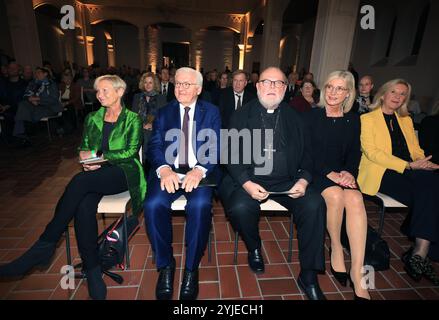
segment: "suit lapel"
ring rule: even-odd
[[[204,121],[206,113],[206,110],[205,106],[201,103],[199,99],[197,99],[194,112],[194,118],[192,130],[192,144],[193,148],[195,147],[194,153],[196,154],[196,152],[199,148],[201,146],[197,145],[201,142],[196,139],[196,138]]]

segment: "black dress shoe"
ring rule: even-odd
[[[165,267],[160,269],[160,273],[157,281],[156,290],[156,296],[157,300],[168,300],[172,299],[173,291],[173,286],[175,271],[175,259],[173,259],[171,264]]]
[[[199,289],[199,284],[198,269],[194,271],[190,271],[185,269],[182,283],[180,293],[180,300],[196,300],[198,295]]]
[[[318,283],[317,283],[310,285],[305,285],[299,275],[298,279],[298,283],[303,292],[305,293],[309,300],[326,300],[326,298],[320,288]]]
[[[261,249],[255,249],[254,251],[250,251],[248,254],[248,263],[250,268],[253,272],[257,274],[261,274],[264,273],[265,269],[263,257],[261,251]]]

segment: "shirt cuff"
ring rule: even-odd
[[[194,168],[198,168],[199,169],[203,172],[203,177],[201,178],[205,178],[206,176],[206,172],[209,171],[205,168],[199,165],[195,165]]]
[[[163,167],[167,167],[172,168],[168,165],[162,165],[157,168],[159,169],[156,169],[156,173],[158,178],[161,179],[160,172],[160,171]]]

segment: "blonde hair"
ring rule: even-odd
[[[145,91],[145,86],[146,78],[152,78],[153,80],[154,85],[153,89],[157,92],[160,92],[160,85],[159,81],[157,77],[154,73],[150,72],[145,72],[141,77],[139,81],[139,88],[141,91]]]
[[[343,113],[349,112],[353,105],[356,97],[355,82],[354,78],[351,72],[343,70],[339,70],[330,73],[327,78],[320,93],[321,107],[325,107],[327,102],[325,97],[326,93],[326,85],[331,81],[338,78],[344,80],[348,91],[348,95],[342,104]]]
[[[402,117],[409,116],[408,105],[410,100],[411,92],[411,86],[406,80],[402,79],[394,79],[387,82],[380,87],[377,93],[374,98],[373,104],[370,107],[371,110],[374,110],[378,108],[382,108],[384,101],[383,96],[390,90],[395,86],[399,84],[405,85],[408,89],[406,97],[404,103],[396,111],[398,115]]]
[[[105,80],[111,82],[112,85],[115,90],[121,89],[125,92],[127,86],[124,80],[122,80],[119,76],[115,75],[104,75],[95,79],[94,84],[94,89],[97,90],[97,84],[101,81]]]

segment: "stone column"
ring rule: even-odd
[[[192,30],[191,33],[190,52],[190,56],[191,66],[195,68],[196,70],[200,71],[203,66],[203,49],[202,45],[203,41],[203,33],[205,33],[201,30],[196,31]]]
[[[24,0],[5,0],[6,9],[10,28],[11,38],[14,55],[17,62],[23,65],[29,65],[33,67],[41,66],[42,62],[42,58],[37,25],[34,11],[32,1]]]
[[[145,47],[145,43],[144,30],[143,26],[139,26],[138,29],[139,50],[139,56],[140,60],[139,67],[141,71],[146,69],[146,62]]]
[[[283,19],[283,15],[286,8],[290,1],[288,0],[266,0],[266,5],[264,11],[264,24],[261,59],[261,71],[267,67],[272,66],[279,67],[280,62],[279,55],[279,51]]]
[[[86,36],[86,46],[87,60],[87,64],[90,65],[94,63],[94,59],[93,42],[95,38],[96,37],[90,36]]]
[[[147,29],[148,46],[147,47],[147,54],[148,65],[151,65],[151,71],[155,73],[161,65],[160,61],[159,60],[161,56],[161,54],[159,54],[159,44],[161,48],[161,43],[159,39],[159,31],[156,27],[148,26]]]
[[[312,50],[310,66],[310,70],[314,75],[314,79],[320,88],[328,74],[333,71],[343,69],[347,69],[351,53],[354,34],[356,27],[359,5],[359,0],[320,0],[319,3]]]

